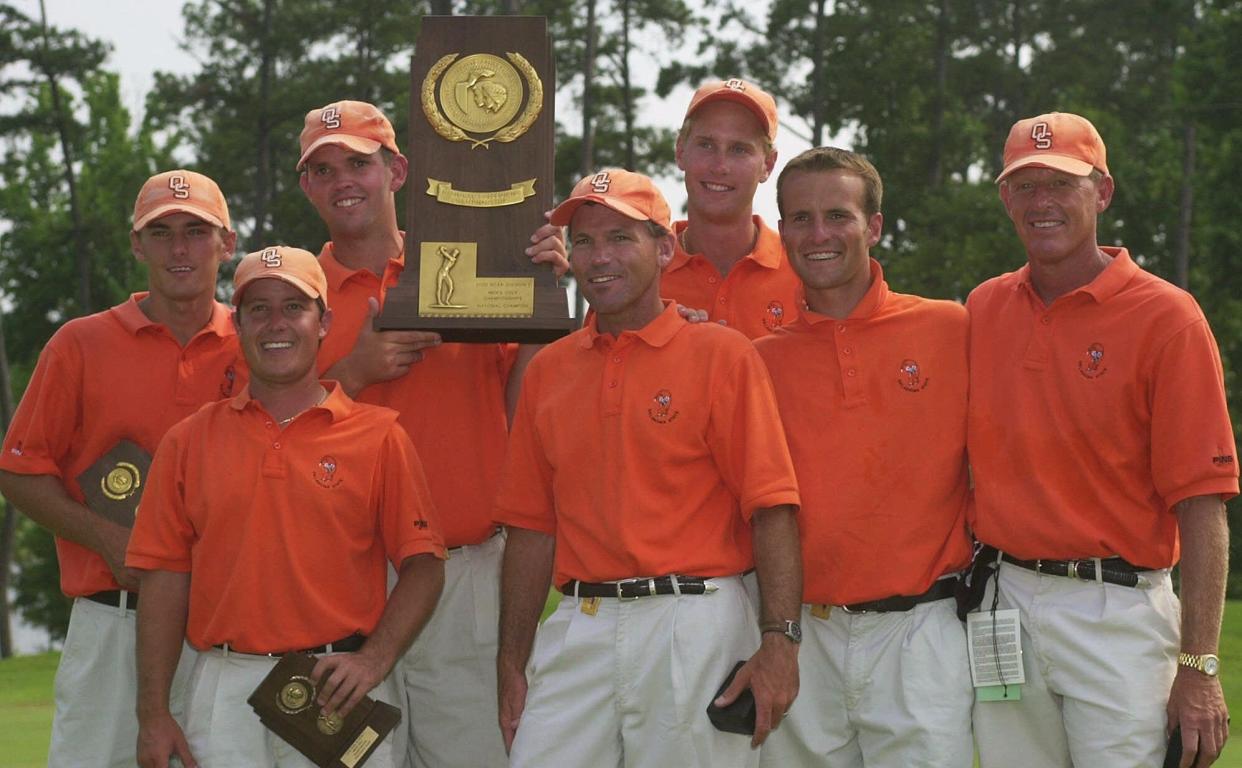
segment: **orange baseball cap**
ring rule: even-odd
[[[1011,129],[1004,147],[1002,172],[996,179],[997,184],[1019,168],[1030,167],[1050,168],[1079,176],[1088,176],[1094,168],[1108,175],[1104,142],[1091,122],[1077,114],[1053,112],[1017,121]]]
[[[234,276],[233,305],[239,305],[245,288],[257,279],[272,278],[282,280],[294,286],[312,299],[323,299],[326,305],[327,283],[326,277],[316,257],[308,251],[288,246],[272,246],[246,255],[239,263]]]
[[[300,137],[301,154],[296,170],[301,171],[310,155],[321,146],[335,144],[366,154],[375,153],[381,146],[399,154],[395,138],[395,132],[388,118],[375,106],[365,102],[344,100],[308,111]]]
[[[133,231],[137,232],[156,219],[175,213],[186,213],[197,217],[210,224],[231,230],[229,212],[224,196],[216,183],[206,176],[192,171],[178,169],[161,173],[151,177],[144,183],[135,201],[133,213]]]
[[[730,101],[740,104],[750,110],[759,121],[769,141],[774,142],[777,134],[778,120],[776,105],[773,97],[755,85],[738,78],[731,78],[724,81],[712,81],[701,86],[694,95],[686,112],[686,118],[690,117],[695,111],[706,104],[718,101]]]
[[[551,223],[557,226],[564,226],[568,224],[579,207],[588,202],[601,204],[630,218],[641,221],[651,221],[671,230],[671,215],[669,206],[650,178],[642,174],[622,169],[613,168],[600,171],[579,181],[572,190],[571,195],[551,213]]]

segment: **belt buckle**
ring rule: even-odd
[[[840,607],[842,611],[848,614],[858,615],[870,613],[871,611],[864,609],[859,610],[851,609],[851,607],[847,605],[842,605],[838,607]]]
[[[637,593],[629,596],[623,594],[623,587],[626,585],[634,585],[636,588],[644,582],[653,580],[636,578],[615,582],[618,601],[633,601],[645,596]],[[652,583],[649,595],[654,593],[654,584]]]
[[[1082,580],[1078,570],[1078,566],[1085,561],[1075,560],[1065,560],[1066,572],[1066,577],[1075,580]]]

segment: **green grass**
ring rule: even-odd
[[[41,768],[45,765],[53,710],[52,680],[60,655],[56,653],[25,656],[0,661],[0,744],[5,745],[0,755],[0,768]],[[1242,601],[1232,601],[1227,605],[1220,647],[1222,662],[1221,680],[1231,712],[1242,714]],[[1242,732],[1237,732],[1217,763],[1218,768],[1242,768]],[[554,593],[549,596],[544,613],[545,618],[559,601],[559,594]]]

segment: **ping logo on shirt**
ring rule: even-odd
[[[608,192],[611,184],[611,179],[607,171],[600,171],[591,180],[591,187],[594,192],[602,194]]]
[[[672,395],[667,389],[660,389],[652,399],[655,404],[655,408],[648,408],[648,415],[654,421],[662,424],[671,422],[677,417],[679,411],[670,411],[672,400]]]
[[[260,255],[260,259],[266,268],[279,268],[282,264],[282,256],[276,248],[272,247],[264,250]]]
[[[785,313],[783,305],[779,300],[771,300],[765,309],[763,319],[763,324],[768,331],[773,331],[783,325],[785,318]]]
[[[899,375],[897,381],[902,388],[910,392],[919,392],[926,388],[930,380],[922,376],[922,370],[920,364],[914,359],[904,359],[899,367]]]
[[[1103,366],[1105,352],[1102,344],[1097,342],[1091,344],[1078,362],[1078,369],[1083,376],[1088,379],[1095,379],[1105,374],[1108,369]]]
[[[745,91],[746,87],[744,82],[738,78],[731,78],[725,82],[725,87],[737,91]]]
[[[1032,126],[1031,137],[1034,142],[1035,149],[1046,150],[1052,148],[1052,133],[1047,123],[1043,122],[1039,122]]]
[[[1234,464],[1234,455],[1223,454],[1222,455],[1214,456],[1212,459],[1213,464],[1220,466],[1226,466]]]
[[[174,199],[183,200],[190,198],[190,186],[185,176],[178,174],[169,177],[169,187],[173,194],[172,195]]]
[[[339,129],[342,125],[340,117],[340,113],[338,108],[334,106],[329,106],[322,110],[320,119],[325,128],[331,130]]]
[[[319,461],[316,469],[312,474],[315,480],[321,487],[328,488],[333,488],[339,485],[343,481],[336,476],[338,466],[334,457],[330,455],[325,455]]]

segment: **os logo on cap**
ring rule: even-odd
[[[172,190],[174,199],[183,200],[190,198],[190,186],[185,176],[177,174],[169,177],[169,188]]]
[[[334,106],[329,106],[322,110],[320,118],[325,128],[330,129],[339,129],[342,124],[340,118],[340,113],[338,108]]]
[[[1046,150],[1052,148],[1052,133],[1047,123],[1043,122],[1039,122],[1032,126],[1031,137],[1035,143],[1035,148],[1041,150]]]
[[[266,268],[279,268],[282,264],[282,259],[281,255],[275,247],[265,249],[261,254],[260,259]]]
[[[594,176],[591,181],[592,190],[597,193],[603,194],[608,192],[611,184],[611,179],[607,171],[601,171]]]
[[[745,91],[745,84],[740,78],[731,78],[725,82],[725,87],[737,91]]]

